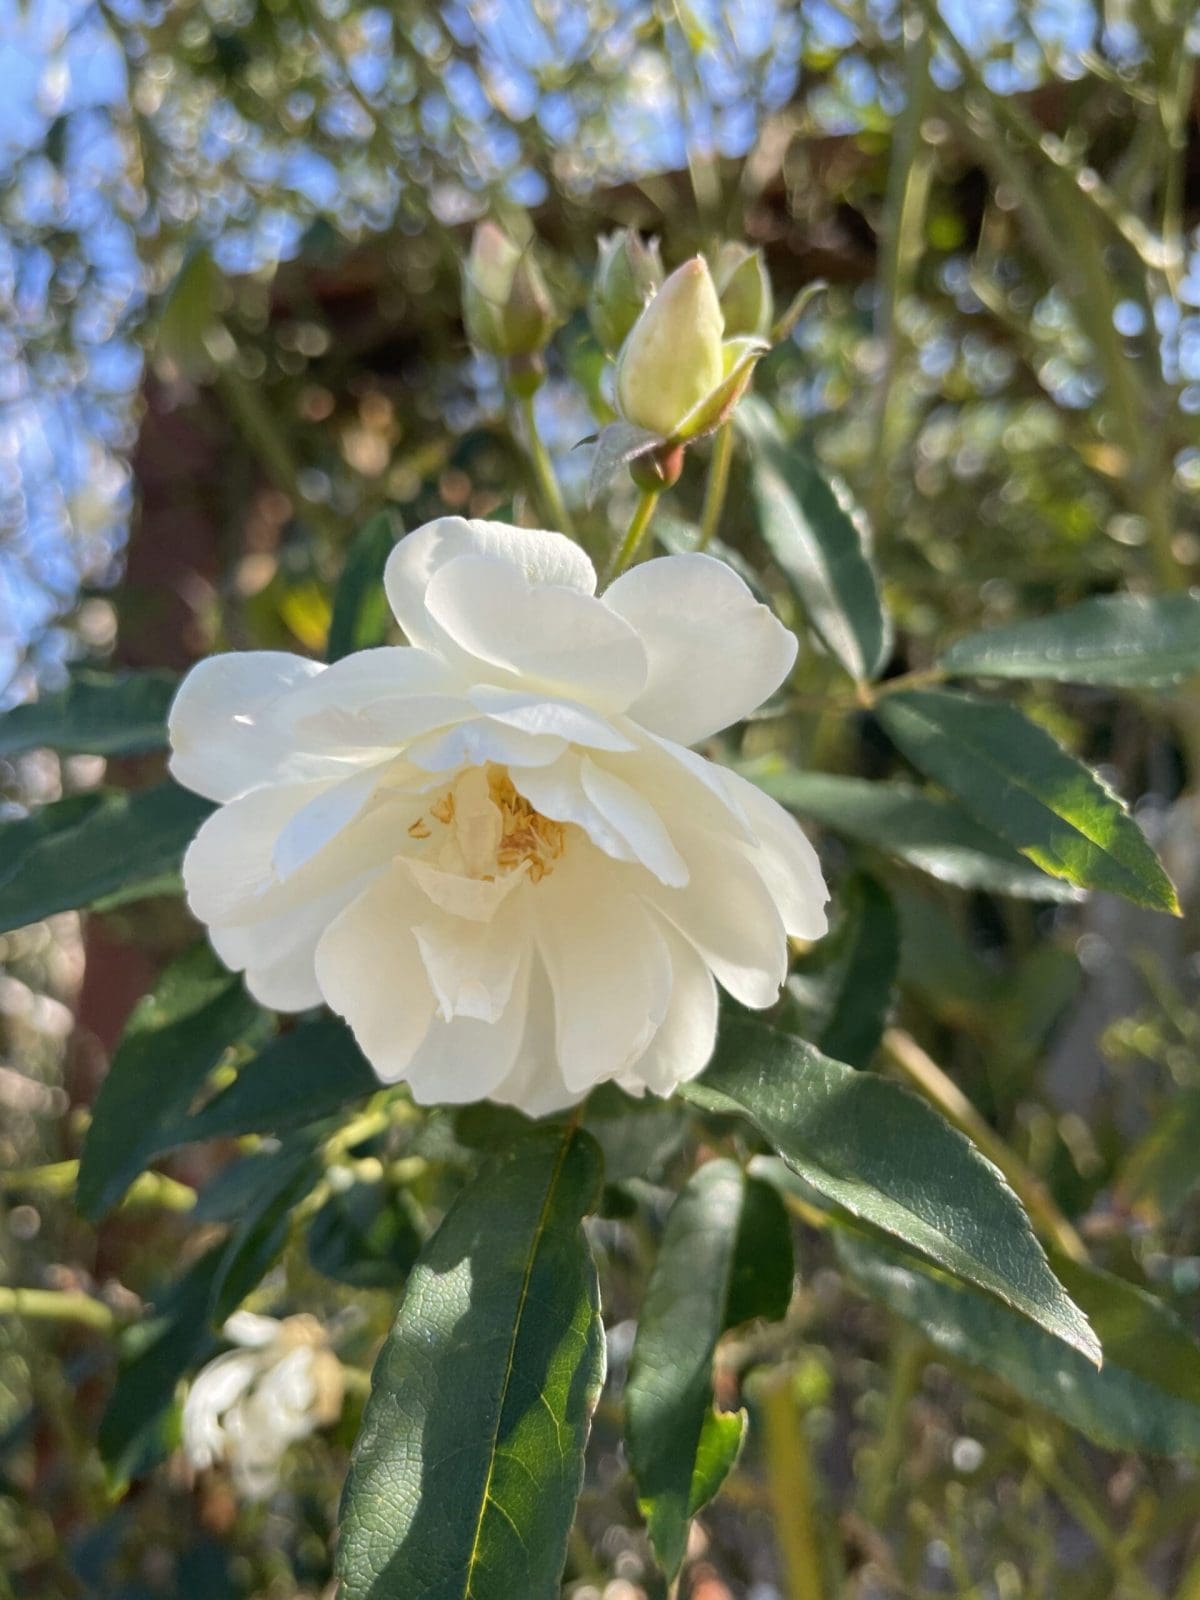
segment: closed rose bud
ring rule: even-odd
[[[766,337],[773,319],[774,305],[772,288],[762,252],[739,243],[726,243],[718,256],[715,277],[727,338],[747,336]]]
[[[657,239],[646,245],[635,231],[624,228],[600,241],[598,263],[587,307],[590,324],[601,347],[611,355],[618,350],[648,302],[662,284],[663,272]]]
[[[556,323],[554,307],[540,271],[528,248],[522,249],[500,226],[488,220],[477,226],[463,279],[463,314],[469,341],[478,349],[501,358],[534,355],[546,345]]]
[[[705,260],[697,255],[672,273],[638,318],[621,349],[616,372],[617,407],[626,421],[665,437],[673,437],[691,412],[718,387],[724,376],[723,319],[714,284]]]

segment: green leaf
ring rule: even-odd
[[[1117,1187],[1121,1203],[1136,1209],[1156,1222],[1172,1219],[1200,1184],[1200,1162],[1196,1159],[1200,1145],[1200,1089],[1192,1088],[1175,1092],[1148,1132],[1133,1146],[1121,1171]]]
[[[689,1495],[687,1512],[689,1519],[695,1516],[717,1495],[740,1456],[748,1424],[748,1414],[744,1408],[736,1412],[719,1412],[710,1408],[706,1410],[696,1451],[695,1464]]]
[[[209,1314],[211,1322],[221,1325],[258,1285],[286,1245],[293,1207],[313,1189],[321,1174],[314,1141],[301,1139],[275,1152],[270,1165],[260,1170],[260,1179],[224,1249],[219,1270],[213,1283]]]
[[[1007,703],[942,691],[909,691],[882,698],[876,712],[888,734],[913,765],[954,794],[980,822],[998,832],[1044,871],[1085,888],[1108,890],[1150,908],[1179,914],[1177,895],[1148,842],[1119,799],[1045,731]]]
[[[785,442],[771,411],[759,401],[744,401],[736,415],[754,453],[751,481],[762,536],[803,606],[807,619],[826,647],[857,682],[876,679],[891,651],[891,631],[869,554],[870,538],[861,511],[854,507],[845,488],[829,482],[805,448]]]
[[[65,754],[86,753],[110,756],[127,756],[166,748],[166,716],[179,681],[173,674],[162,672],[110,674],[84,669],[75,672],[65,690],[16,707],[0,718],[0,757],[10,757],[44,746]]]
[[[1056,1261],[1056,1267],[1077,1302],[1086,1309],[1103,1348],[1104,1360],[1100,1370],[1008,1309],[922,1266],[912,1258],[839,1231],[837,1252],[866,1292],[918,1327],[942,1352],[1001,1379],[1027,1401],[1053,1413],[1106,1448],[1200,1458],[1200,1350],[1170,1310],[1151,1295],[1122,1280],[1075,1262]]]
[[[402,1285],[419,1253],[422,1241],[416,1209],[406,1191],[382,1183],[355,1182],[347,1191],[333,1193],[312,1219],[307,1231],[307,1253],[314,1268],[325,1275],[358,1288],[396,1288]]]
[[[997,628],[959,640],[941,658],[941,666],[949,673],[1004,678],[1045,679],[1060,682],[1135,688],[1169,685],[1200,673],[1200,594],[1182,594],[1156,598],[1122,595],[1092,598],[1053,616]]]
[[[205,944],[195,946],[165,970],[152,993],[139,1002],[126,1026],[96,1100],[80,1163],[76,1198],[80,1211],[93,1222],[118,1202],[146,1164],[172,1142],[168,1129],[179,1119],[227,1051],[261,1036],[267,1025],[261,1011],[245,991],[240,978],[221,968]]]
[[[826,1058],[810,1046],[759,1021],[734,1015],[723,1022],[716,1057],[703,1077],[680,1091],[702,1110],[745,1115],[792,1169],[825,1201],[906,1246],[953,1275],[982,1288],[1092,1360],[1098,1359],[1099,1347],[1086,1319],[1055,1277],[1018,1200],[994,1166],[923,1101],[897,1084]]]
[[[166,1453],[167,1444],[162,1427],[163,1416],[172,1403],[179,1379],[190,1369],[211,1358],[219,1343],[206,1315],[214,1281],[224,1252],[219,1245],[202,1256],[156,1299],[151,1313],[122,1333],[118,1350],[119,1366],[115,1386],[99,1426],[98,1441],[102,1458],[122,1481],[141,1474]]]
[[[584,1447],[605,1369],[596,1275],[580,1220],[595,1205],[602,1181],[599,1150],[588,1135],[552,1127],[536,1130],[490,1162],[457,1200],[417,1261],[394,1327],[378,1359],[344,1497],[337,1566],[347,1600],[557,1600],[567,1539],[582,1479]]]
[[[54,802],[22,820],[0,826],[0,932],[26,925],[63,910],[121,904],[156,893],[178,892],[181,855],[213,805],[170,782],[137,792],[95,791]]]
[[[848,838],[880,850],[945,883],[969,890],[977,889],[1036,900],[1072,901],[1081,898],[1081,891],[1038,870],[1007,842],[981,825],[954,804],[900,783],[885,783],[786,768],[773,761],[742,765],[738,770],[784,806]]]
[[[334,595],[327,642],[327,660],[333,662],[355,651],[386,644],[393,621],[383,584],[384,567],[402,529],[394,512],[385,509],[369,519],[351,541]]]
[[[877,881],[863,873],[850,878],[839,893],[840,921],[833,931],[797,962],[788,981],[789,1013],[784,1025],[811,1041],[823,1054],[857,1067],[866,1067],[878,1047],[885,1025],[900,961],[900,924],[891,897]],[[792,1029],[792,1009],[797,1025]]]
[[[648,430],[623,421],[615,421],[602,428],[596,439],[587,482],[587,505],[591,507],[622,467],[645,455],[665,442],[662,437]]]
[[[235,1080],[194,1113],[175,1118],[164,1130],[168,1141],[161,1149],[188,1142],[254,1133],[278,1135],[317,1121],[381,1089],[380,1082],[357,1046],[348,1027],[338,1019],[325,1017],[303,1022],[269,1042],[239,1070]]]
[[[785,1313],[793,1284],[792,1246],[786,1215],[775,1192],[727,1160],[714,1160],[700,1167],[682,1189],[671,1210],[641,1311],[626,1392],[626,1445],[652,1543],[667,1577],[673,1577],[684,1560],[689,1517],[720,1487],[719,1467],[733,1465],[743,1424],[713,1420],[712,1360],[717,1341],[726,1328],[758,1314],[778,1319]]]

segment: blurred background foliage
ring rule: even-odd
[[[804,0],[804,4],[519,0],[373,6],[349,0],[0,1],[0,706],[58,687],[74,662],[177,668],[217,647],[324,649],[334,584],[353,532],[384,506],[412,526],[442,511],[538,518],[537,489],[495,365],[468,350],[459,317],[459,272],[474,221],[488,212],[532,232],[562,319],[536,411],[590,548],[602,552],[629,518],[630,487],[590,514],[582,503],[602,358],[583,311],[599,235],[620,224],[660,236],[667,266],[733,238],[763,247],[780,307],[819,278],[826,285],[754,381],[866,509],[899,633],[893,671],[920,671],[958,634],[1107,592],[1185,590],[1200,578],[1200,111],[1194,71],[1200,24],[1183,0]],[[717,1394],[748,1373],[755,1439],[726,1493],[701,1520],[678,1595],[695,1600],[1200,1596],[1200,1479],[1190,1465],[1101,1451],[993,1381],[956,1367],[859,1295],[819,1230],[801,1236],[799,1289],[787,1325],[722,1346]],[[28,1599],[325,1595],[329,1540],[357,1411],[300,1450],[285,1495],[247,1509],[219,1479],[192,1489],[176,1459],[118,1503],[92,1445],[113,1370],[106,1325],[130,1322],[223,1212],[185,1221],[188,1191],[150,1184],[97,1231],[77,1219],[69,1171],[103,1067],[132,1003],[192,933],[175,901],[79,920],[70,915],[0,939],[0,1264],[5,1282],[88,1292],[106,1324],[0,1319],[0,1594]],[[1152,1283],[1194,1328],[1200,1308],[1198,932],[1108,899],[1041,907],[959,890],[824,837],[843,926],[800,970],[791,1001],[819,1023],[868,905],[883,895],[897,918],[870,965],[886,996],[898,961],[896,1017],[1047,1187],[1103,1265]],[[1199,878],[1200,709],[1193,686],[1151,706],[1091,688],[1031,692],[1023,703],[1127,796],[1194,908]],[[658,1594],[608,1402],[602,1409],[564,1591],[577,1600]],[[355,1322],[348,1360],[366,1362],[391,1313],[405,1242],[384,1241],[377,1275],[339,1282],[340,1220],[281,1269],[288,1299]],[[687,1171],[669,1114],[635,1154],[649,1231],[599,1223],[611,1360],[618,1389],[668,1170]],[[876,778],[896,764],[866,713],[829,712],[830,663],[813,655],[785,736],[798,764]],[[99,782],[99,757],[0,759],[7,812]],[[770,575],[738,454],[720,544]],[[660,538],[686,545],[702,510],[705,446],[659,513]],[[183,1185],[200,1185],[231,1153],[206,1147],[169,1165]],[[469,1131],[430,1119],[452,1172]],[[108,763],[120,782],[141,782],[154,762],[134,756]],[[777,747],[779,723],[749,728],[745,755]]]

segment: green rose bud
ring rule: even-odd
[[[772,324],[774,308],[773,292],[762,251],[739,243],[728,243],[722,246],[717,260],[715,278],[727,337],[753,336],[766,337]]]
[[[469,342],[478,349],[499,357],[532,356],[545,346],[556,323],[554,307],[543,278],[529,248],[521,248],[498,224],[486,220],[476,228],[463,278],[463,315]]]
[[[657,239],[646,245],[634,230],[623,229],[599,241],[599,259],[587,307],[589,321],[601,348],[610,354],[617,352],[647,303],[662,284],[663,272]]]
[[[698,255],[672,273],[642,312],[627,337],[619,355],[616,372],[616,400],[625,421],[666,438],[674,437],[692,412],[716,390],[725,376],[724,325],[716,290],[706,262]]]

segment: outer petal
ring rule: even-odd
[[[209,940],[218,957],[231,969],[244,972],[247,990],[262,1004],[279,1012],[299,1012],[321,1004],[323,998],[315,973],[315,949],[325,930],[347,904],[366,886],[363,877],[355,877],[348,883],[279,916],[242,925],[209,928]]]
[[[646,655],[634,629],[605,605],[574,587],[531,583],[522,568],[494,557],[464,555],[438,569],[424,594],[427,614],[443,635],[441,650],[456,649],[465,668],[471,660],[493,670],[483,677],[500,675],[513,686],[528,689],[531,683],[605,711],[621,711],[639,695],[646,680]]]
[[[183,874],[189,907],[200,921],[219,927],[260,922],[289,913],[302,912],[313,900],[349,884],[365,873],[383,867],[407,840],[405,829],[411,817],[401,797],[383,796],[373,801],[309,860],[284,878],[274,863],[277,841],[301,808],[329,790],[329,784],[293,784],[255,790],[226,805],[205,820],[184,857]]]
[[[293,742],[279,732],[271,712],[286,691],[324,672],[321,664],[282,652],[257,651],[216,655],[197,663],[185,678],[170,709],[168,725],[171,747],[170,770],[179,783],[212,800],[227,801],[257,786],[283,777],[312,775],[297,758]]]
[[[384,873],[334,920],[317,945],[315,962],[317,978],[327,1004],[346,1019],[366,1057],[384,1082],[394,1082],[404,1076],[434,1017],[434,999],[412,930],[413,920],[422,913],[422,900],[405,868],[398,867]]]
[[[666,1013],[671,987],[671,966],[665,943],[653,918],[627,886],[628,880],[594,857],[569,871],[560,866],[540,887],[534,917],[535,936],[554,994],[557,1056],[566,1087],[575,1093],[626,1071],[645,1052]]]
[[[747,850],[747,857],[760,873],[780,912],[788,936],[809,940],[819,939],[827,931],[828,921],[825,909],[829,894],[816,851],[796,821],[785,810],[753,784],[728,769],[721,769],[722,778],[730,786],[757,836],[758,846]]]
[[[718,991],[711,972],[695,948],[668,924],[662,927],[672,966],[672,993],[666,1016],[647,1050],[619,1082],[634,1093],[644,1087],[661,1096],[670,1095],[679,1084],[699,1076],[711,1057],[715,1045],[718,1015]]]
[[[604,594],[603,603],[635,628],[645,648],[649,666],[645,689],[629,708],[629,715],[649,730],[688,746],[738,721],[753,711],[783,682],[795,662],[797,640],[765,606],[756,601],[745,583],[726,564],[699,553],[655,559],[638,565],[616,580]]]
[[[415,1099],[422,1104],[466,1103],[490,1097],[501,1081],[513,1071],[525,1031],[531,957],[526,947],[506,1006],[496,1022],[486,1022],[459,1015],[448,1022],[436,1017],[405,1075]]]
[[[675,839],[692,874],[686,888],[664,889],[648,876],[641,892],[695,947],[722,986],[739,1002],[754,1009],[763,1009],[776,1001],[787,971],[787,941],[780,914],[759,873],[733,844],[689,827],[676,828]]]
[[[582,1099],[587,1090],[573,1091],[565,1085],[557,1059],[554,1005],[549,979],[541,960],[535,957],[531,964],[524,1030],[511,1070],[491,1092],[490,1098],[499,1103],[512,1105],[531,1117],[540,1117],[561,1111]]]
[[[463,681],[453,668],[436,655],[411,647],[381,647],[350,654],[287,696],[276,708],[280,724],[299,747],[351,757],[380,748],[394,753],[396,747],[411,738],[472,715],[472,708],[462,698]]]
[[[518,528],[500,523],[449,517],[422,526],[400,541],[388,559],[384,581],[390,605],[407,638],[414,644],[436,648],[441,636],[426,614],[425,593],[433,575],[446,563],[462,555],[484,555],[511,563],[522,571],[530,583],[565,586],[589,595],[595,593],[596,571],[581,548],[562,534]]]

